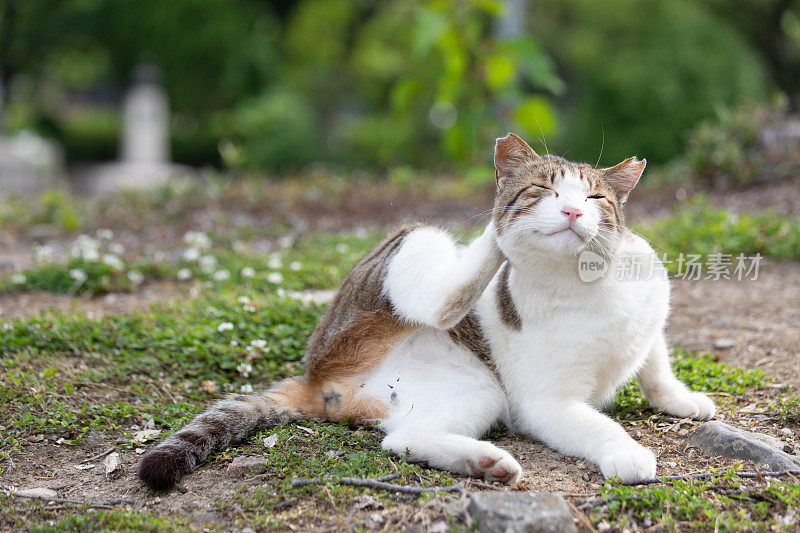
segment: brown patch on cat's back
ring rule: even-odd
[[[319,417],[335,420],[368,420],[384,417],[389,406],[360,392],[353,384],[358,377],[378,365],[391,349],[417,327],[399,319],[382,289],[389,263],[409,233],[422,225],[408,225],[397,229],[371,251],[351,270],[311,336],[304,361],[306,369],[305,380],[313,398],[308,400]]]
[[[498,278],[496,293],[496,298],[499,315],[502,321],[506,326],[515,331],[520,331],[522,326],[522,321],[512,297],[509,286],[510,264],[507,260],[500,271]]]
[[[456,326],[447,331],[453,342],[470,350],[493,374],[498,382],[502,384],[502,382],[493,359],[489,343],[483,332],[477,315],[474,311],[470,311]]]

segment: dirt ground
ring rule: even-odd
[[[729,281],[674,281],[668,341],[694,351],[715,353],[722,362],[750,368],[762,368],[779,382],[800,388],[800,263],[763,260],[757,280]],[[69,499],[132,498],[132,508],[185,516],[198,524],[229,524],[238,517],[235,504],[229,504],[237,490],[252,490],[263,485],[269,474],[231,480],[225,473],[227,461],[204,465],[185,479],[181,489],[167,494],[155,494],[143,488],[134,475],[140,455],[113,439],[87,437],[80,445],[72,447],[49,441],[23,444],[23,449],[12,457],[13,466],[0,477],[0,485],[22,488],[50,487]],[[385,509],[356,502],[346,516],[329,517],[331,509],[313,509],[309,503],[287,500],[283,516],[302,530],[312,525],[324,530],[352,529],[357,524],[394,528],[412,524],[427,529],[439,528],[446,517],[461,514],[464,504],[459,496],[434,498],[423,505],[405,503]],[[585,495],[597,494],[603,480],[596,466],[574,458],[562,456],[540,444],[517,436],[502,436],[495,442],[510,451],[524,467],[523,479],[513,490],[543,490]],[[0,318],[32,316],[52,307],[100,315],[146,309],[154,302],[182,294],[182,289],[167,283],[150,285],[133,294],[75,298],[42,294],[0,295]],[[697,472],[727,463],[711,460],[684,448],[695,422],[656,417],[646,421],[624,423],[630,434],[657,453],[660,475]],[[750,193],[746,205],[774,206],[783,213],[797,215],[800,203],[797,184],[790,182]],[[764,415],[727,410],[718,417],[736,425],[773,434],[794,445],[797,435],[781,432],[778,422]],[[108,480],[102,470],[102,458],[93,469],[79,470],[73,467],[82,461],[115,445],[120,455],[121,475]],[[673,206],[673,197],[646,195],[632,213],[635,219],[654,215]],[[474,203],[444,205],[432,219],[465,222],[477,211]],[[739,193],[710,198],[714,203],[735,209],[745,205]],[[415,212],[389,209],[372,222],[380,224],[387,219],[412,219]],[[334,228],[340,226],[322,212],[318,221],[310,225]],[[715,341],[730,341],[731,348],[716,349]],[[257,449],[251,442],[242,452]],[[468,488],[476,489],[465,479],[460,480]]]
[[[739,366],[763,368],[780,382],[800,387],[800,315],[800,285],[800,263],[764,261],[757,280],[737,281],[674,281],[673,286],[673,308],[669,329],[670,342],[693,350],[717,353],[721,361]],[[268,474],[233,480],[224,473],[228,461],[203,466],[186,478],[180,491],[157,495],[141,487],[134,473],[140,455],[110,439],[99,439],[89,436],[76,448],[51,442],[28,443],[13,457],[14,467],[2,476],[1,484],[22,488],[45,487],[57,489],[64,497],[79,499],[129,498],[136,501],[132,508],[184,516],[199,524],[229,524],[237,518],[236,505],[229,503],[238,491],[253,491],[267,482]],[[301,529],[309,527],[332,530],[349,529],[357,524],[390,527],[414,525],[430,530],[463,511],[464,503],[458,496],[442,496],[421,505],[405,503],[387,508],[355,501],[348,514],[325,519],[331,509],[317,508],[320,504],[287,500],[283,517]],[[603,481],[597,467],[577,458],[566,457],[528,439],[514,435],[499,437],[495,442],[512,453],[525,468],[521,482],[511,490],[558,491],[578,496],[596,494]],[[657,454],[660,475],[691,473],[731,464],[705,457],[686,447],[686,439],[697,423],[657,417],[648,421],[624,423],[627,431]],[[35,295],[19,298],[20,305],[12,311],[17,316],[30,315],[49,305],[102,314],[147,307],[175,288],[151,285],[136,295],[107,299],[50,297]],[[782,433],[778,422],[760,414],[727,411],[718,416],[738,426],[769,433],[794,445],[796,436]],[[120,453],[122,475],[106,480],[100,459],[91,470],[76,470],[74,465],[115,445]],[[713,342],[722,339],[733,341],[733,348],[715,351]],[[467,478],[460,480],[468,489],[487,490],[472,485]],[[257,452],[257,446],[251,443],[239,453]],[[8,296],[0,305],[8,306]]]

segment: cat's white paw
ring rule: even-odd
[[[682,418],[690,418],[698,420],[707,420],[713,417],[716,412],[716,408],[713,402],[709,397],[702,393],[696,392],[682,391],[665,398],[659,398],[654,405],[660,411],[670,415]]]
[[[468,461],[469,467],[473,475],[483,478],[488,481],[497,482],[512,485],[518,482],[522,473],[522,469],[518,462],[507,452],[499,448],[493,447],[494,449],[484,453]]]
[[[603,475],[607,478],[612,477],[618,477],[627,482],[632,482],[655,478],[656,470],[656,459],[654,454],[649,450],[637,444],[633,445],[623,445],[612,453],[602,457],[599,462],[599,466]]]

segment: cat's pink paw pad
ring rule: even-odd
[[[514,484],[519,480],[522,470],[520,466],[514,458],[508,453],[503,451],[503,455],[494,457],[490,456],[480,456],[477,461],[469,461],[469,466],[474,476],[482,477],[488,481],[499,482],[507,484]]]

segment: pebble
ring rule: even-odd
[[[15,492],[14,495],[20,497],[36,498],[41,499],[53,498],[57,498],[58,495],[56,491],[51,489],[45,488],[32,488],[20,490]]]
[[[712,344],[714,349],[723,350],[733,348],[736,344],[734,340],[728,339],[718,339],[714,340]]]
[[[482,532],[496,533],[515,532],[526,532],[547,533],[551,532],[568,533],[577,533],[575,522],[569,507],[563,497],[557,493],[533,492],[499,492],[490,492],[470,493],[468,509],[470,516],[478,522],[478,529]]]
[[[228,476],[234,477],[264,473],[267,469],[266,462],[269,460],[264,456],[242,456],[234,459],[228,466],[226,472]]]

